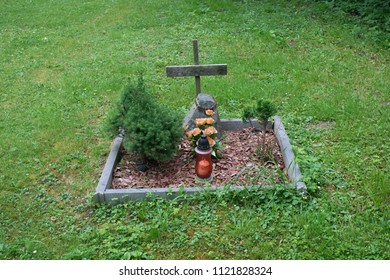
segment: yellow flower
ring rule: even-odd
[[[211,116],[215,115],[214,114],[214,111],[211,109],[207,109],[209,110],[205,110],[206,115]]]
[[[204,133],[208,136],[212,135],[216,133],[217,133],[217,131],[214,126],[211,126],[207,128],[204,130]]]
[[[195,127],[192,131],[192,135],[195,136],[199,135],[202,131],[200,130],[202,129],[196,128]]]
[[[216,142],[214,140],[208,136],[207,137],[210,147],[213,147],[214,146]]]
[[[206,124],[210,124],[208,125],[214,124],[214,120],[212,118],[208,118],[205,120]]]
[[[199,127],[200,126],[204,125],[206,123],[206,119],[204,118],[198,118],[194,120],[195,125]]]

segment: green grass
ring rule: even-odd
[[[84,258],[214,259],[251,258],[280,259],[389,259],[390,223],[389,207],[390,197],[389,159],[390,89],[389,52],[369,36],[358,36],[355,24],[319,6],[308,6],[300,1],[79,1],[18,1],[1,1],[0,22],[0,251],[0,259],[53,259]],[[242,109],[260,96],[275,102],[299,161],[310,194],[305,198],[281,189],[235,193],[225,191],[214,194],[202,194],[183,202],[156,199],[113,207],[93,205],[91,199],[112,140],[103,135],[102,126],[108,113],[130,78],[143,71],[146,82],[165,105],[185,111],[189,109],[194,98],[195,86],[192,78],[166,78],[164,66],[192,64],[192,42],[196,37],[199,41],[201,63],[228,63],[228,77],[202,77],[202,92],[213,94],[218,101],[221,117],[240,117]],[[358,29],[369,34],[363,26]]]

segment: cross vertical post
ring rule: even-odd
[[[199,57],[198,40],[195,39],[192,41],[193,45],[194,65],[172,66],[166,66],[166,75],[169,77],[188,77],[190,76],[195,77],[196,93],[196,98],[194,103],[184,120],[184,126],[187,132],[195,127],[194,119],[200,118],[211,117],[206,114],[206,110],[214,110],[213,118],[215,127],[218,132],[217,137],[222,137],[222,130],[219,125],[220,120],[217,108],[217,102],[210,94],[201,93],[200,76],[206,76],[227,75],[227,64],[211,64],[199,65]]]
[[[199,57],[198,46],[198,42],[197,40],[193,40],[193,44],[194,58],[194,65],[199,65]],[[200,76],[195,76],[196,94],[196,95],[200,94],[201,90],[200,80]]]

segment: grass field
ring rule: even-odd
[[[390,252],[390,143],[389,139],[390,123],[390,51],[370,37],[370,32],[347,18],[330,12],[324,5],[310,5],[303,1],[266,0],[262,1],[178,1],[98,0],[94,1],[0,0],[0,255],[0,259],[293,259],[390,259]],[[195,86],[192,78],[173,79],[165,77],[165,66],[192,64],[192,39],[199,39],[200,63],[228,63],[228,76],[202,78],[202,92],[213,94],[218,101],[221,117],[241,117],[241,109],[260,96],[269,99],[278,105],[278,111],[289,135],[309,191],[304,197],[285,189],[244,191],[239,193],[224,191],[212,194],[204,193],[181,202],[156,199],[111,207],[93,204],[91,197],[113,140],[103,134],[103,122],[129,79],[142,71],[146,82],[162,103],[183,113],[190,108],[194,98]]]

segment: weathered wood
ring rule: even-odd
[[[199,57],[198,46],[198,42],[197,40],[193,40],[193,44],[194,60],[194,65],[199,65]],[[200,76],[195,76],[196,93],[197,95],[201,93],[201,87],[200,80]]]
[[[178,66],[166,66],[166,75],[169,77],[182,77],[193,76],[195,77],[196,93],[197,97],[201,93],[201,89],[200,76],[226,75],[227,75],[227,64],[217,64],[199,65],[199,58],[198,41],[193,39],[193,41],[194,65]]]
[[[198,46],[198,42],[197,40],[193,40],[193,45],[194,59],[194,63],[195,65],[199,65],[199,57]]]
[[[166,69],[166,73],[168,77],[173,77],[196,76],[202,76],[223,75],[227,75],[227,64],[211,64],[209,65],[197,65],[175,66],[167,66]]]

